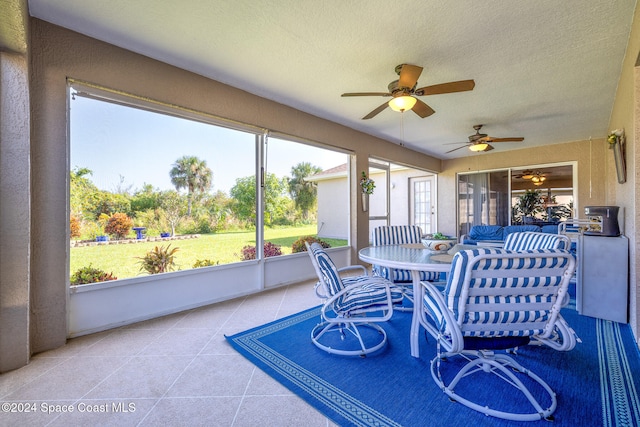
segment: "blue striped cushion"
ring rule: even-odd
[[[320,245],[313,245],[312,248],[313,254],[316,259],[324,280],[329,289],[330,294],[334,295],[341,291],[344,287],[336,267],[332,260]]]
[[[550,276],[536,276],[536,267],[550,266],[562,268],[567,266],[568,260],[552,254],[567,252],[560,250],[532,250],[531,253],[546,253],[552,256],[544,258],[521,258],[513,259],[505,258],[483,259],[470,265],[474,257],[480,254],[499,254],[513,252],[500,249],[481,248],[472,250],[459,251],[454,257],[444,292],[444,297],[448,308],[461,325],[463,336],[491,337],[496,336],[528,336],[542,333],[549,314],[548,310],[536,304],[551,305],[554,299],[552,295],[555,289],[550,289],[560,285],[563,278],[561,274]],[[484,270],[488,273],[497,270],[519,270],[528,269],[532,272],[519,277],[473,277],[465,288],[465,277],[469,268],[477,272]],[[435,316],[436,311],[431,308],[435,306],[435,302],[427,295],[424,302],[425,306]],[[508,288],[509,292],[504,292],[500,295],[492,295],[488,293],[497,288]],[[436,323],[441,328],[443,320],[436,317]],[[494,324],[501,324],[498,329]],[[519,292],[523,295],[513,295]]]
[[[343,279],[344,287],[349,286],[359,282],[360,286],[355,288],[336,300],[333,307],[336,312],[347,312],[361,310],[367,308],[374,308],[371,306],[386,306],[387,300],[385,286],[386,280],[382,278],[373,276],[356,276],[352,277],[347,277]],[[400,303],[403,299],[403,294],[397,287],[390,286],[392,303]]]
[[[378,266],[376,273],[382,277],[386,278],[394,283],[411,283],[412,279],[411,270],[394,269],[385,267]],[[439,273],[437,272],[420,271],[420,281],[435,281],[439,279]]]
[[[373,245],[376,246],[421,243],[422,231],[420,226],[398,225],[396,226],[381,226],[374,229],[373,238]],[[412,282],[411,272],[407,270],[392,269],[382,266],[374,265],[374,272],[378,275],[387,279],[395,283],[408,283]],[[420,272],[420,280],[434,281],[439,279],[439,273],[431,272]]]
[[[387,304],[385,284],[390,284],[391,298],[393,303],[401,303],[403,299],[402,291],[394,286],[382,277],[370,276],[353,276],[341,278],[337,268],[332,260],[323,248],[318,243],[311,245],[312,253],[315,257],[324,280],[328,287],[331,295],[335,295],[346,287],[356,284],[361,285],[352,291],[348,291],[342,296],[336,300],[333,307],[336,313],[342,313],[360,310],[367,308],[373,309],[379,305],[382,306]]]
[[[557,235],[534,232],[516,232],[508,235],[505,240],[504,246],[504,250],[521,251],[536,249],[564,249],[564,240]]]
[[[412,226],[404,225],[402,226],[381,226],[374,229],[374,237],[373,242],[374,246],[390,245],[414,243],[421,243],[422,231],[419,226]]]

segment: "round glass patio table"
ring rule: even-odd
[[[409,270],[412,276],[414,303],[410,335],[411,356],[415,357],[419,357],[419,342],[420,314],[416,308],[416,303],[415,298],[420,295],[420,271],[441,272],[449,272],[453,256],[446,253],[435,253],[428,250],[421,244],[404,244],[400,245],[389,245],[366,247],[359,251],[359,259],[368,263],[396,269]]]

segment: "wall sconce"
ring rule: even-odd
[[[617,129],[609,133],[607,140],[609,144],[609,148],[613,150],[618,182],[621,184],[626,182],[626,141],[624,129]]]

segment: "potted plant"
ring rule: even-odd
[[[526,190],[524,194],[518,197],[517,203],[513,206],[513,217],[521,222],[525,224],[533,223],[536,214],[544,212],[544,202],[540,190]]]
[[[375,183],[372,179],[367,177],[366,173],[363,171],[361,174],[361,178],[359,183],[362,191],[362,208],[365,213],[368,209],[368,201],[369,195],[373,194],[375,187]]]

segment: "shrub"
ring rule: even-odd
[[[126,214],[122,213],[114,213],[108,220],[104,229],[107,234],[115,236],[116,239],[121,239],[125,237],[130,231],[133,225],[132,221]]]
[[[73,238],[79,238],[81,235],[81,228],[80,221],[77,216],[71,214],[70,219],[70,237]]]
[[[97,236],[104,235],[103,226],[94,221],[84,221],[82,228],[82,233],[81,238],[87,240],[95,240]]]
[[[215,262],[209,259],[207,259],[201,260],[199,259],[194,263],[192,268],[197,268],[210,266],[219,265],[219,261],[215,261]]]
[[[79,285],[92,283],[103,282],[117,279],[117,277],[113,276],[113,273],[107,273],[103,270],[94,267],[90,264],[88,267],[84,267],[74,272],[70,279],[70,285]]]
[[[318,243],[324,248],[329,248],[330,244],[316,237],[312,236],[305,236],[297,239],[292,245],[292,253],[306,252],[305,242],[312,243]]]
[[[145,257],[137,257],[140,261],[141,266],[140,270],[145,271],[150,274],[164,273],[175,269],[175,253],[180,249],[176,248],[170,249],[170,243],[166,248],[163,246],[159,247],[157,246],[152,250],[146,253]]]
[[[265,242],[263,251],[264,257],[278,256],[282,255],[281,246],[277,245],[270,242]],[[256,246],[248,245],[244,247],[243,246],[242,251],[241,260],[251,260],[256,259]]]

